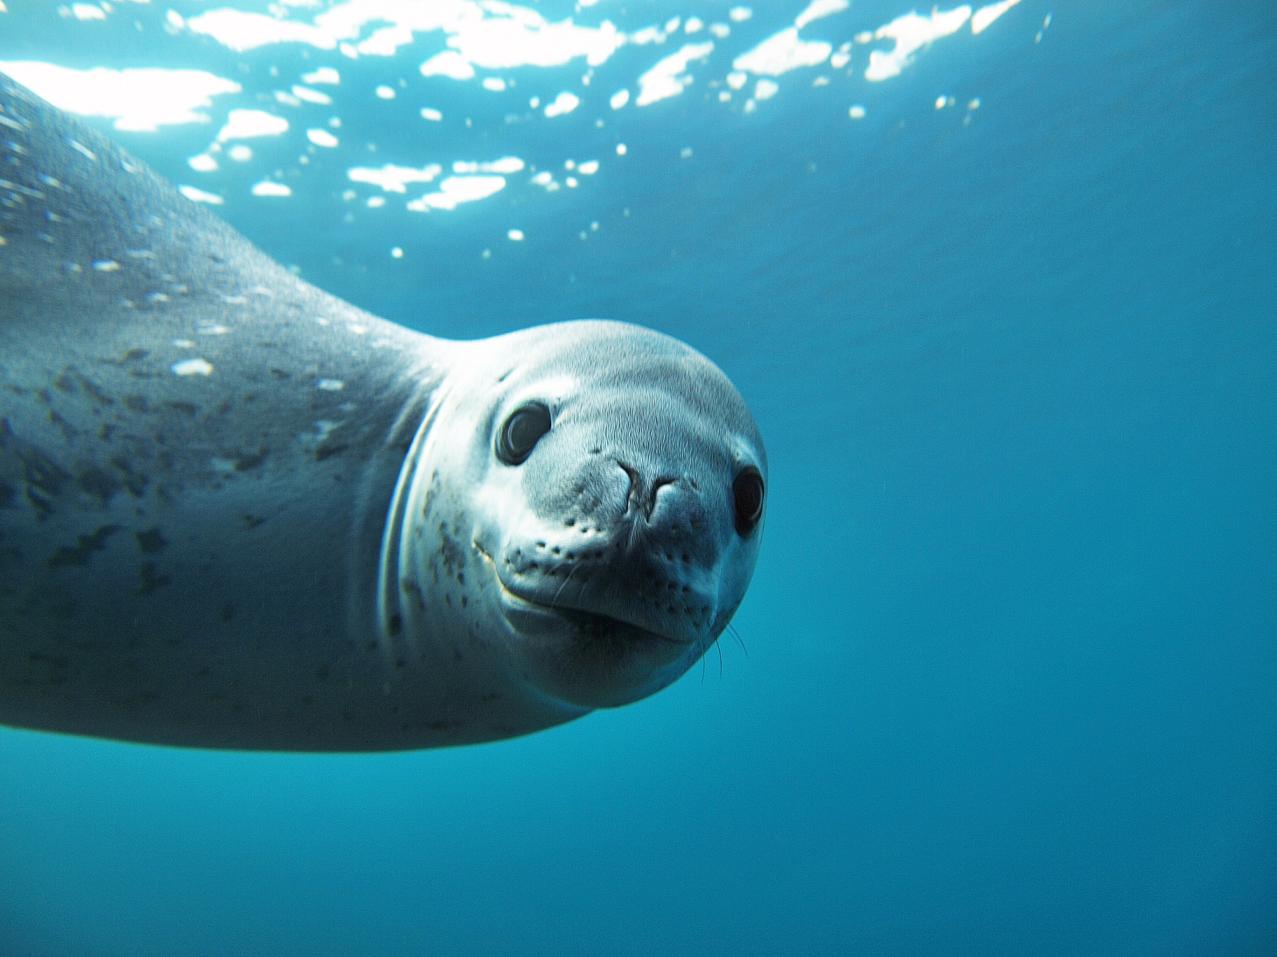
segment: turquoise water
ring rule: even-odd
[[[1054,4],[1024,0],[981,31],[938,37],[891,78],[866,79],[869,50],[891,50],[890,39],[853,40],[909,11],[901,2],[865,2],[802,27],[804,41],[852,42],[849,67],[815,66],[783,73],[769,99],[728,84],[733,58],[794,21],[803,4],[759,3],[748,19],[730,20],[728,5],[543,4],[545,17],[636,30],[677,15],[731,24],[676,97],[612,110],[607,98],[699,32],[619,49],[583,84],[584,65],[480,71],[515,81],[504,92],[418,72],[444,41],[426,32],[391,57],[350,57],[298,43],[239,52],[163,21],[166,9],[121,3],[100,21],[58,15],[53,5],[10,0],[0,18],[0,61],[202,68],[243,85],[205,108],[209,121],[112,134],[171,178],[224,198],[216,211],[304,277],[372,311],[438,335],[470,337],[573,316],[619,317],[675,333],[719,361],[749,399],[768,442],[771,495],[761,562],[731,638],[671,689],[641,703],[514,742],[386,756],[245,755],[168,749],[0,730],[0,953],[21,955],[248,954],[1271,954],[1277,952],[1277,481],[1277,23],[1268,4],[1182,1]],[[496,195],[451,209],[412,213],[403,204],[432,185],[392,194],[349,180],[350,166],[504,157],[526,163]],[[192,170],[231,108],[251,105],[293,117],[289,135],[252,141],[254,157]],[[342,70],[329,107],[281,105],[271,94],[325,63]],[[332,129],[341,145],[306,150],[302,128]],[[542,107],[570,87],[583,103],[554,119]],[[565,159],[601,163],[568,187]],[[261,180],[288,183],[287,198],[250,195]],[[527,182],[534,169],[553,170],[558,192]]]

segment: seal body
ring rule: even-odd
[[[637,327],[605,322],[562,323],[475,342],[441,341],[378,319],[307,285],[96,134],[0,76],[0,723],[179,745],[304,750],[371,750],[467,743],[525,733],[650,693],[680,675],[718,635],[743,595],[757,551],[765,458],[749,411],[720,371],[683,344]]]

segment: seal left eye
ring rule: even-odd
[[[506,420],[499,432],[496,451],[499,458],[508,465],[517,465],[526,460],[541,437],[551,429],[551,417],[548,409],[542,403],[530,403],[516,409]]]

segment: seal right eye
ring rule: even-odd
[[[736,477],[732,486],[735,514],[735,523],[738,533],[743,536],[748,535],[755,528],[762,516],[764,493],[764,483],[760,472],[754,466],[746,466]]]
[[[541,403],[533,402],[520,407],[511,414],[502,426],[498,435],[496,450],[499,459],[507,465],[518,465],[525,461],[541,437],[551,429],[551,418],[548,408]]]

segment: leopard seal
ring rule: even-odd
[[[651,694],[676,679],[716,640],[742,599],[756,561],[763,521],[766,458],[757,426],[737,390],[710,361],[675,339],[632,325],[597,320],[550,324],[478,341],[443,340],[376,318],[300,280],[95,132],[0,76],[0,724],[178,746],[315,751],[393,750],[471,743],[524,734]]]

